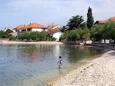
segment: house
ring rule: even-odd
[[[115,16],[113,17],[112,17],[108,19],[104,20],[100,20],[96,21],[95,25],[96,24],[101,24],[99,25],[104,24],[105,24],[109,22],[110,21],[115,22]]]
[[[61,27],[56,25],[49,25],[47,26],[35,23],[31,23],[28,25],[20,25],[14,28],[15,31],[13,31],[18,33],[16,34],[19,34],[25,32],[31,32],[38,31],[39,32],[46,31],[52,36],[57,40],[55,41],[59,41],[60,38],[62,34],[61,29]]]
[[[31,23],[28,25],[20,25],[14,28],[15,31],[19,33],[20,31],[20,33],[24,32],[33,31],[31,32],[35,31],[42,32],[42,31],[46,31],[50,33],[51,34],[56,33],[54,32],[59,32],[60,30],[60,26],[55,25],[51,25],[47,26],[35,23]]]
[[[47,26],[46,26],[39,24],[35,23],[31,23],[28,25],[20,25],[15,28],[14,28],[17,33],[27,32],[36,31],[40,32],[45,31],[47,31]]]
[[[48,32],[51,34],[58,32],[60,32],[61,28],[60,30],[61,27],[56,25],[49,25],[48,27],[47,25]]]
[[[55,37],[56,41],[59,41],[61,36],[62,36],[63,33],[61,31],[61,27],[56,25],[50,25],[46,28],[48,28],[48,32],[53,36],[54,39]]]
[[[63,34],[62,32],[57,32],[53,34],[53,38],[57,39],[56,40],[56,41],[60,41],[60,39]]]

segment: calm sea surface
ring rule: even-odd
[[[58,59],[58,58],[61,54],[63,61],[63,68],[61,72],[66,73],[71,70],[77,67],[90,61],[91,59],[96,58],[96,55],[99,55],[103,53],[101,50],[99,50],[92,48],[77,47],[73,46],[59,45],[0,45],[0,86],[42,86],[48,82],[48,81],[52,80],[60,75],[60,71],[58,68],[58,63],[57,65]]]

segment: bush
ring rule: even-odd
[[[90,32],[90,30],[86,28],[82,29],[81,30],[81,35],[80,36],[82,40],[89,40],[91,35]]]
[[[43,31],[44,32],[37,32],[23,33],[18,35],[17,38],[17,39],[22,40],[27,40],[30,41],[28,40],[39,41],[51,41],[55,39],[51,37],[47,32]]]
[[[99,41],[103,39],[110,39],[115,40],[115,33],[114,35],[115,31],[115,22],[108,22],[107,24],[103,25],[95,25],[91,30],[91,39],[95,41]]]
[[[86,40],[90,39],[90,33],[89,29],[85,28],[83,29],[77,29],[65,32],[61,38],[62,40],[66,39],[64,40],[71,41],[82,40]]]
[[[0,33],[0,38],[6,38],[7,36],[5,32],[1,30]]]
[[[99,25],[95,25],[92,29],[91,27],[91,33],[90,31],[91,35],[91,39],[94,41],[98,41],[102,39],[102,32],[104,31],[104,27]]]
[[[5,31],[1,30],[0,33],[0,38],[9,38],[10,37],[9,33],[14,32],[12,30],[8,29]]]

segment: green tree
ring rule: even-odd
[[[91,30],[91,39],[94,41],[99,41],[103,38],[102,37],[104,30],[104,26],[100,25],[95,25]]]
[[[106,36],[106,39],[114,40],[115,42],[115,22],[109,21],[109,22],[105,24],[104,29],[106,29],[106,34],[105,32]]]
[[[13,37],[9,34],[14,31],[10,30],[12,29],[8,29],[5,31],[6,37],[6,38],[10,38]]]
[[[12,30],[8,29],[5,31],[1,30],[0,33],[0,38],[9,38],[10,36],[10,34],[8,33],[14,32]]]
[[[114,40],[115,43],[115,28],[112,28],[110,35],[111,33],[111,39]]]
[[[0,33],[0,38],[6,38],[6,33],[5,32],[1,30]]]
[[[31,40],[36,41],[51,41],[56,39],[52,38],[52,36],[50,36],[48,32],[43,31],[41,32],[37,32],[23,33],[18,35],[17,38],[18,39],[23,40],[27,40],[27,41]]]
[[[69,20],[68,24],[67,25],[69,28],[69,30],[76,29],[74,28],[79,28],[82,24],[84,20],[82,16],[76,15],[78,16],[74,16],[70,19]]]
[[[83,29],[82,30],[81,39],[84,40],[89,40],[90,38],[90,33],[89,29],[85,28]]]
[[[8,34],[12,32],[13,32],[11,29],[7,29],[5,32]]]
[[[84,41],[82,40],[89,40],[90,38],[90,33],[89,29],[85,28],[84,29],[78,28],[80,29],[77,29],[65,32],[62,37],[62,40],[64,40],[64,39],[68,41],[73,41],[80,40]]]
[[[94,23],[94,19],[92,14],[92,10],[89,6],[87,16],[87,27],[90,28],[92,27]]]

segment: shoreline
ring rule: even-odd
[[[61,45],[64,44],[62,42],[50,41],[45,41],[33,42],[28,42],[16,41],[12,41],[2,40],[1,42],[0,40],[0,44],[5,44],[3,45],[12,44],[24,44],[25,46],[25,44],[29,45],[34,44],[43,44],[46,45],[44,44],[51,45],[57,44]]]
[[[56,44],[60,45],[64,45],[62,44],[69,45],[71,46],[73,44],[67,44],[63,42],[53,41],[41,41],[31,42],[17,41],[1,40],[0,39],[0,44],[6,45],[11,44],[13,45],[18,44],[30,45],[33,44],[38,44],[51,45],[58,45]],[[84,45],[76,44],[77,45],[74,44],[73,46],[79,46],[92,47],[105,51],[115,50],[115,45],[107,44],[94,44],[96,43],[92,44],[86,45],[88,44]]]
[[[60,77],[57,79],[48,83],[46,86],[114,86],[115,84],[114,82],[115,78],[115,66],[114,68],[115,63],[115,59],[114,54],[115,56],[115,51],[111,50],[112,51],[108,51],[101,56],[93,60],[89,63],[85,65],[75,69],[76,70],[71,71],[67,74],[61,77]]]

